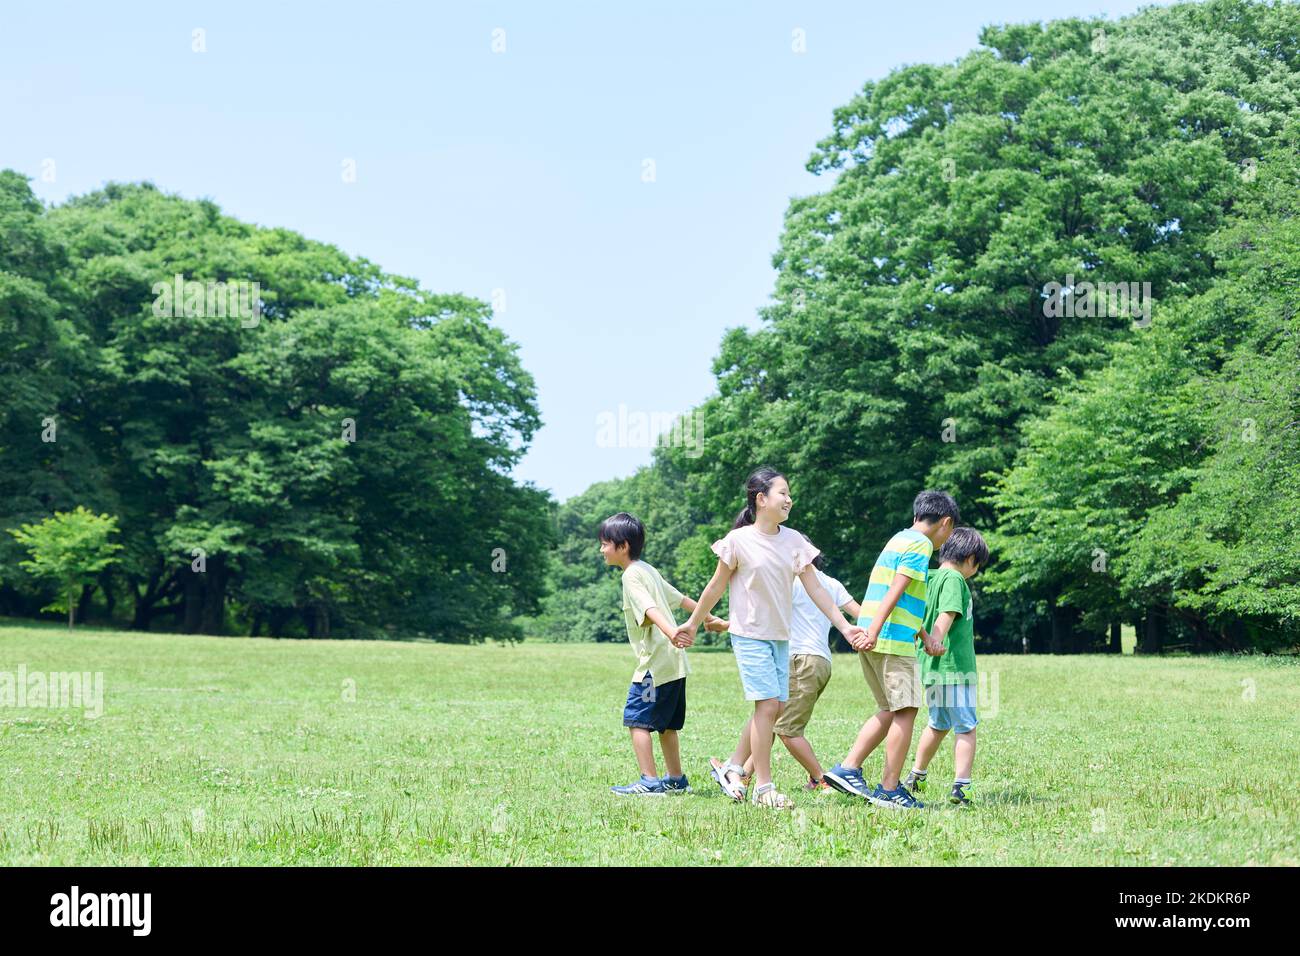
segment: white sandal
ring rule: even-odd
[[[732,772],[743,779],[744,768],[729,762],[725,763],[711,756],[710,761],[711,768],[710,775],[730,799],[737,802],[743,802],[745,798],[745,788],[742,782],[727,779]]]
[[[759,786],[755,789],[752,800],[755,805],[778,809],[791,809],[794,805],[792,799],[777,791],[774,783],[770,782]]]

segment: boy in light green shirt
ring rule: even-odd
[[[620,796],[654,796],[687,792],[691,788],[681,768],[678,733],[684,725],[686,704],[685,686],[689,668],[684,648],[693,643],[693,637],[676,638],[675,608],[693,611],[697,603],[670,585],[654,567],[640,560],[645,538],[644,526],[636,517],[621,512],[603,521],[598,532],[601,552],[607,564],[622,568],[622,603],[627,634],[637,661],[624,711],[624,725],[630,729],[633,747],[641,773],[639,781],[610,789]],[[658,777],[651,734],[658,733],[667,773],[663,778]],[[724,629],[727,623],[711,615],[706,626],[711,630]]]

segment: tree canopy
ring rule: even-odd
[[[1293,640],[1295,572],[1259,536],[1289,513],[1295,468],[1294,361],[1294,120],[1300,95],[1300,6],[1213,0],[1143,11],[1118,21],[1076,19],[986,28],[979,48],[951,65],[909,65],[865,86],[834,118],[807,167],[834,179],[826,191],[791,201],[774,263],[777,286],[760,328],[727,332],[714,365],[718,391],[697,410],[708,426],[703,456],[665,447],[653,466],[718,533],[739,502],[739,488],[751,467],[770,463],[789,475],[796,506],[791,522],[825,549],[832,574],[861,584],[888,534],[910,522],[910,502],[922,487],[943,487],[958,496],[964,520],[991,535],[997,562],[981,590],[981,635],[988,645],[1070,650],[1107,645],[1122,621],[1140,625],[1148,651],[1170,639],[1208,649]],[[1228,423],[1254,418],[1259,441],[1237,441]],[[1084,290],[1131,290],[1127,309]]]
[[[290,231],[252,226],[224,215],[213,203],[164,195],[150,185],[115,185],[46,210],[34,199],[25,180],[8,171],[0,179],[0,318],[10,341],[1,375],[0,526],[11,527],[81,503],[119,518],[124,548],[118,568],[100,579],[110,615],[127,603],[132,624],[148,628],[160,614],[188,631],[367,635],[388,629],[465,641],[518,634],[511,618],[537,607],[550,531],[547,496],[509,476],[539,424],[534,383],[482,301],[425,291],[413,282]],[[40,599],[16,573],[6,573],[0,602],[18,612]]]

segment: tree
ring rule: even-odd
[[[1300,644],[1300,541],[1278,529],[1293,527],[1300,516],[1300,201],[1299,127],[1297,123],[1286,142],[1260,160],[1256,184],[1237,226],[1224,235],[1231,277],[1218,285],[1211,297],[1219,328],[1241,326],[1241,334],[1224,343],[1222,365],[1193,381],[1192,403],[1204,441],[1186,492],[1154,509],[1132,542],[1128,559],[1120,566],[1130,587],[1162,587],[1171,604],[1192,627],[1195,644],[1270,649]]]
[[[1094,630],[1121,618],[1140,624],[1143,650],[1160,650],[1171,627],[1196,649],[1280,646],[1293,640],[1300,617],[1300,553],[1289,537],[1273,530],[1300,515],[1295,479],[1300,470],[1300,391],[1297,313],[1300,308],[1300,164],[1293,144],[1300,139],[1300,127],[1294,127],[1260,161],[1230,223],[1209,244],[1222,276],[1210,290],[1162,309],[1155,324],[1134,340],[1115,345],[1108,365],[1058,390],[1052,409],[1028,424],[1015,467],[1002,476],[991,499],[1000,517],[994,545],[1002,560],[988,577],[993,588],[1052,602],[1051,613],[1079,613]]]
[[[75,416],[77,383],[85,380],[92,360],[88,341],[76,330],[67,276],[71,273],[65,248],[55,234],[26,179],[8,170],[0,172],[0,509],[0,528],[13,528],[81,503],[112,511],[112,502],[103,495],[104,481],[81,431],[67,427]],[[0,535],[0,611],[20,615],[37,613],[42,599],[28,587],[28,580],[18,566],[24,551],[9,535]]]
[[[77,597],[82,588],[93,586],[96,576],[115,561],[114,555],[122,546],[108,539],[117,531],[117,519],[106,514],[97,515],[81,506],[70,512],[59,512],[37,524],[25,524],[9,533],[30,553],[30,558],[19,563],[30,574],[55,586],[55,599],[42,610],[67,611],[69,628],[73,628]]]
[[[461,295],[437,293],[287,230],[256,227],[224,215],[214,203],[164,195],[149,184],[114,184],[50,210],[40,206],[19,176],[0,176],[0,226],[8,230],[0,258],[0,314],[17,352],[0,358],[0,419],[7,427],[0,440],[0,516],[8,527],[82,500],[120,517],[122,558],[99,582],[107,607],[128,604],[131,625],[149,629],[161,616],[187,632],[222,633],[232,629],[323,637],[413,633],[460,641],[519,635],[514,618],[537,610],[550,536],[548,497],[509,476],[539,426],[535,385],[485,303]],[[0,586],[0,601],[24,610],[21,592]],[[42,441],[41,419],[57,423],[57,443]]]
[[[889,534],[907,522],[910,500],[924,486],[954,491],[968,522],[992,532],[1001,518],[987,489],[1015,463],[1027,422],[1041,415],[1078,380],[1110,363],[1117,345],[1142,339],[1146,319],[1076,296],[1064,315],[1047,305],[1049,284],[1134,283],[1160,305],[1207,291],[1221,274],[1210,245],[1250,185],[1242,172],[1277,142],[1298,101],[1300,6],[1215,0],[1143,11],[1118,21],[1072,20],[985,29],[981,49],[948,66],[912,65],[871,84],[834,115],[834,129],[809,160],[809,170],[838,176],[826,192],[791,202],[778,252],[776,293],[760,330],[728,332],[714,366],[719,392],[701,407],[708,429],[706,454],[695,459],[669,448],[662,455],[686,476],[690,507],[717,516],[734,509],[736,484],[758,463],[774,463],[790,476],[797,509],[794,523],[826,550],[834,574],[861,575]],[[1068,608],[1091,571],[1072,555],[1034,600]],[[1013,608],[997,595],[992,620]],[[1076,423],[1083,442],[1096,417]],[[1110,588],[1111,613],[1122,606]],[[1058,635],[1077,624],[1061,619]]]

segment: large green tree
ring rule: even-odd
[[[21,180],[8,175],[2,215],[24,233],[27,255],[5,263],[17,322],[44,323],[31,337],[31,370],[14,367],[20,386],[0,399],[4,415],[25,425],[3,450],[21,467],[29,500],[14,487],[6,518],[28,517],[82,498],[120,517],[125,548],[120,568],[105,584],[109,611],[128,602],[130,621],[145,628],[162,614],[186,630],[217,633],[230,626],[258,632],[360,635],[395,630],[459,641],[518,635],[512,617],[535,607],[544,585],[540,557],[551,538],[546,496],[508,477],[539,424],[534,385],[484,303],[457,295],[440,295],[287,230],[259,228],[223,215],[214,204],[164,195],[149,185],[116,185],[44,211]],[[57,451],[41,447],[36,391],[58,423]]]
[[[834,129],[809,160],[810,170],[837,176],[828,191],[792,202],[780,244],[775,299],[758,331],[732,330],[715,363],[719,393],[704,404],[707,452],[696,460],[667,449],[673,467],[687,473],[691,505],[714,516],[732,512],[743,475],[756,464],[770,462],[789,473],[797,502],[794,523],[824,546],[835,570],[850,577],[866,568],[889,533],[907,522],[910,500],[921,487],[938,485],[956,493],[967,521],[993,531],[998,517],[985,493],[992,479],[1012,467],[1025,423],[1050,408],[1055,389],[1108,363],[1112,346],[1141,334],[1131,315],[1087,309],[1065,317],[1045,307],[1049,282],[1148,283],[1156,306],[1208,290],[1220,274],[1210,244],[1248,185],[1243,174],[1279,136],[1300,95],[1300,6],[1218,1],[1148,9],[1117,22],[1080,20],[986,28],[981,48],[951,65],[907,67],[871,84],[834,116]],[[984,617],[986,632],[1022,610],[998,598]]]

